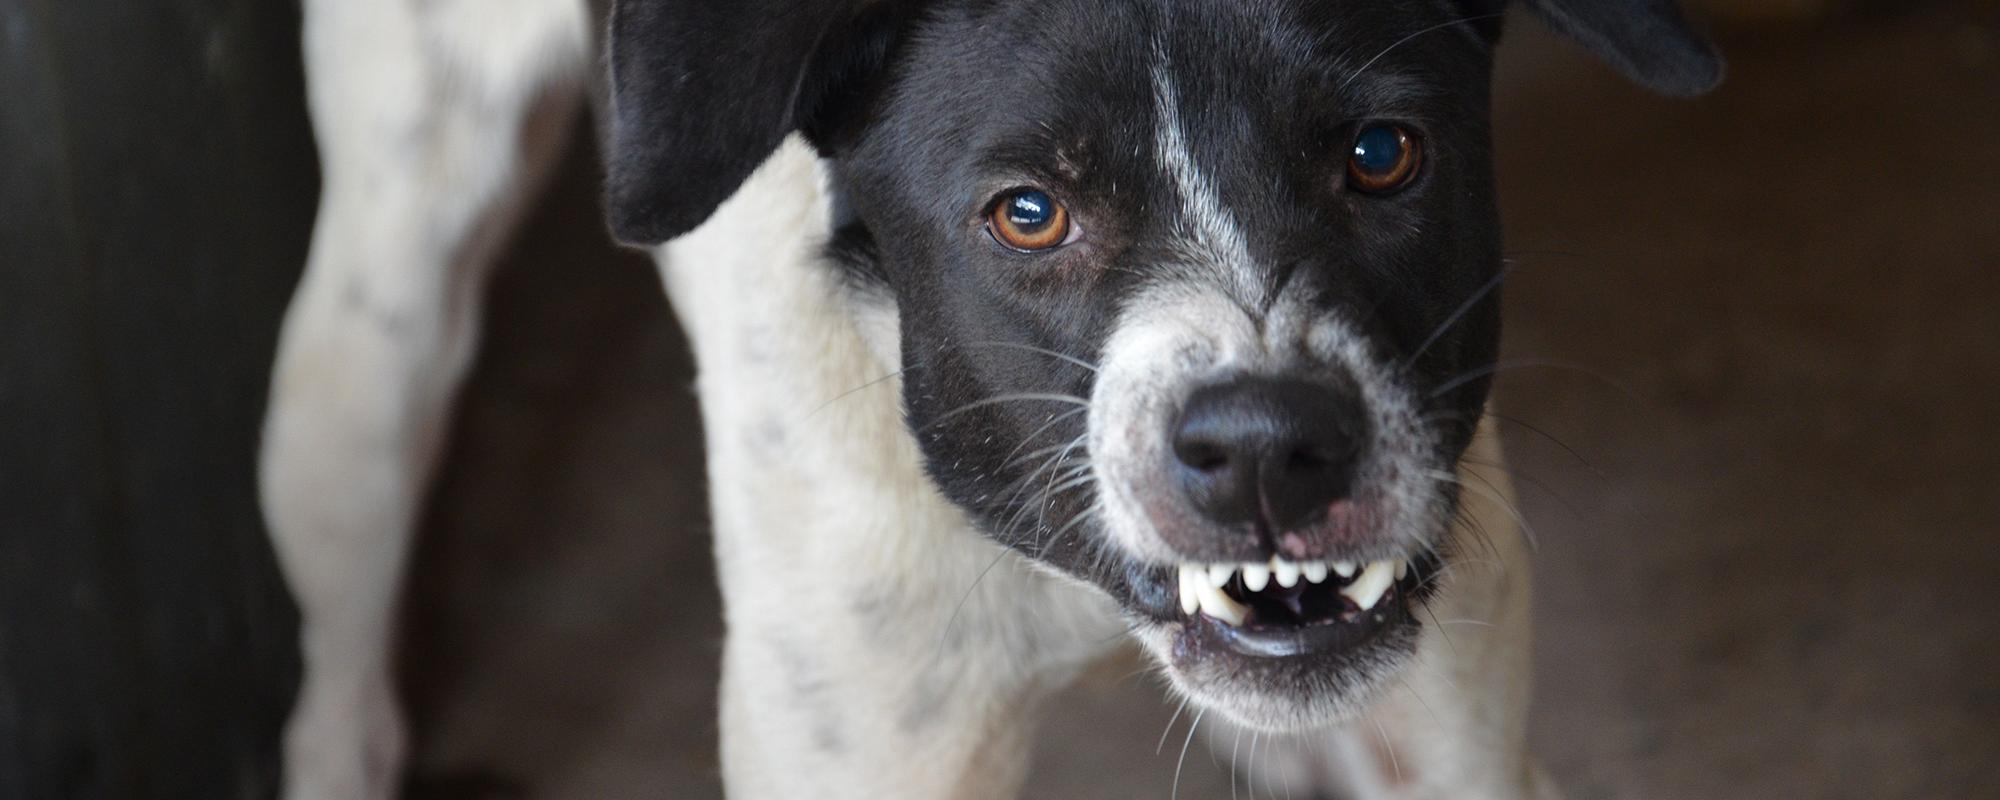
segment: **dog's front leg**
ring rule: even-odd
[[[307,267],[286,318],[274,373],[260,465],[261,498],[277,555],[301,612],[304,679],[285,737],[286,797],[370,800],[392,796],[400,775],[405,739],[395,701],[390,652],[399,582],[431,468],[443,439],[452,395],[472,355],[487,261],[538,166],[556,153],[576,105],[589,35],[584,10],[578,0],[510,0],[498,3],[403,0],[318,0],[304,6],[310,108],[322,158],[323,194]]]

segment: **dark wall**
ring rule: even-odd
[[[263,534],[253,491],[256,429],[280,316],[304,257],[317,181],[302,99],[296,4],[282,0],[0,0],[0,798],[263,797],[275,787],[277,734],[296,679],[295,620]]]

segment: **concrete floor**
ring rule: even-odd
[[[1989,444],[2000,437],[2000,13],[1988,2],[1938,4],[1921,13],[1725,39],[1733,76],[1719,94],[1694,102],[1648,98],[1522,21],[1503,53],[1498,130],[1503,203],[1516,270],[1509,283],[1507,359],[1567,364],[1506,370],[1496,395],[1526,514],[1539,534],[1534,745],[1573,798],[2000,798],[2000,458]],[[646,262],[601,245],[588,158],[582,153],[497,281],[487,349],[471,387],[417,564],[405,673],[420,732],[418,797],[716,797],[713,701],[721,625],[709,567],[689,364]],[[1113,666],[1068,697],[1047,727],[1028,797],[1166,797],[1175,753],[1153,754],[1172,709],[1146,680]],[[1197,755],[1181,780],[1183,797],[1227,796],[1224,770]]]

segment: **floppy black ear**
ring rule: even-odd
[[[1525,5],[1553,29],[1574,39],[1634,81],[1663,94],[1686,96],[1703,93],[1720,82],[1724,65],[1708,41],[1690,27],[1675,0],[1526,0]]]
[[[612,234],[627,243],[650,244],[673,238],[701,224],[801,123],[802,93],[828,92],[825,81],[807,78],[824,44],[849,22],[861,0],[615,0],[610,15],[608,41],[610,128],[606,150],[608,209]]]

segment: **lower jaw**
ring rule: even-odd
[[[1364,628],[1348,624],[1315,625],[1270,629],[1242,629],[1233,627],[1203,616],[1198,623],[1210,627],[1229,649],[1241,655],[1256,658],[1297,658],[1359,649],[1367,645],[1387,619],[1387,615],[1379,611],[1374,614],[1379,623]]]
[[[1359,656],[1397,629],[1415,624],[1404,602],[1386,602],[1357,619],[1305,625],[1236,627],[1205,615],[1197,615],[1185,621],[1181,635],[1198,640],[1188,651],[1219,655],[1218,651],[1253,659],[1338,661]]]
[[[1347,630],[1239,630],[1211,618],[1191,618],[1164,637],[1169,650],[1163,654],[1173,683],[1203,706],[1248,729],[1272,733],[1291,733],[1322,728],[1359,717],[1417,654],[1420,627],[1400,604],[1383,610],[1384,622],[1370,626],[1336,625]]]

